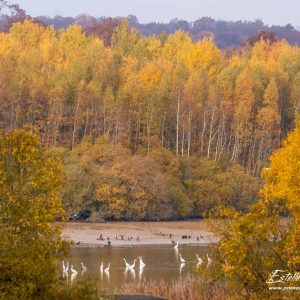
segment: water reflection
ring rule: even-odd
[[[70,282],[71,287],[72,286],[74,281],[78,274],[76,273],[72,273],[71,275]]]
[[[145,266],[142,266],[141,268],[140,266],[139,273],[139,279],[141,282],[143,273],[144,267]]]
[[[110,275],[109,270],[105,270],[105,274],[108,281],[110,280]]]
[[[180,272],[179,272],[181,276],[182,270],[185,266],[185,263],[181,263],[180,266]]]
[[[205,254],[210,251],[208,247],[198,246],[183,246],[179,245],[179,250],[175,249],[171,246],[139,246],[131,248],[115,248],[111,247],[95,248],[72,248],[70,260],[71,264],[70,281],[71,286],[80,276],[86,279],[93,279],[97,281],[100,288],[105,289],[112,289],[116,290],[120,288],[123,283],[133,282],[137,280],[142,281],[155,280],[159,282],[163,279],[168,283],[178,279],[180,276],[184,276],[196,273],[196,268],[201,266],[195,254],[198,253],[200,258],[206,261]],[[68,278],[68,273],[63,272],[63,276]],[[181,263],[180,256],[185,262]],[[86,269],[82,268],[81,261],[83,265]],[[80,273],[74,273],[80,270]]]
[[[174,248],[174,252],[177,259],[178,258],[179,252],[178,248]]]
[[[129,271],[131,276],[133,280],[134,282],[136,278],[135,270],[134,269],[130,269]]]

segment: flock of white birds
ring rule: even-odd
[[[125,264],[125,271],[130,270],[134,270],[136,267],[136,262],[138,258],[139,262],[139,266],[140,272],[143,270],[146,265],[143,260],[141,256],[135,259],[134,258],[133,264],[128,263],[126,259],[124,257],[123,260]],[[69,269],[69,262],[65,263],[66,262],[62,261],[63,272],[63,276],[68,276],[70,269],[71,275],[71,280],[73,277],[73,279],[77,276],[78,272],[74,267],[72,264]],[[108,263],[106,269],[103,262],[101,262],[100,267],[100,272],[102,275],[104,271],[108,276],[109,274],[111,263]],[[201,267],[204,264],[204,260],[197,254],[196,253],[197,263],[197,268]],[[182,257],[181,253],[178,253],[179,257],[180,265],[180,271],[185,264],[186,260]],[[81,268],[82,274],[86,272],[87,271],[87,267],[81,262]],[[207,262],[207,268],[211,263],[212,261],[208,254],[206,254]],[[174,247],[174,251],[178,251],[179,243],[178,241]]]

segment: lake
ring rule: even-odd
[[[69,275],[67,279],[68,284],[73,284],[81,278],[96,280],[101,290],[108,290],[117,292],[121,288],[122,284],[130,282],[147,281],[152,280],[159,281],[163,280],[168,283],[178,280],[181,276],[196,275],[197,265],[196,253],[204,259],[205,255],[210,252],[211,248],[207,246],[195,246],[179,245],[179,250],[175,250],[172,245],[143,245],[145,246],[123,247],[84,247],[72,248],[70,257],[67,259],[74,267],[78,272],[78,276],[73,276]],[[126,270],[123,258],[126,258],[129,264],[132,264],[134,259],[142,255],[143,260],[146,265],[143,269],[140,269],[138,259],[134,270]],[[111,264],[109,272],[100,272],[100,265],[103,260],[105,269],[110,262]],[[179,252],[186,261],[186,264],[181,264],[179,258]],[[81,266],[81,261],[87,267],[87,271],[83,272]]]

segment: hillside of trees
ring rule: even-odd
[[[127,20],[130,28],[135,28],[140,35],[148,37],[155,36],[165,37],[178,31],[188,32],[193,41],[198,41],[204,38],[213,36],[216,46],[221,49],[236,48],[249,42],[252,38],[262,32],[274,39],[274,35],[278,39],[284,39],[291,45],[300,45],[300,32],[294,28],[290,23],[285,26],[279,26],[275,25],[269,26],[265,24],[260,20],[250,21],[230,21],[218,20],[208,17],[202,17],[192,22],[176,19],[171,20],[169,23],[162,23],[154,22],[146,24],[140,23],[136,16],[119,17],[115,18],[107,17],[96,17],[84,14],[74,17],[55,16],[51,18],[46,16],[32,17],[17,4],[10,4],[4,0],[0,0],[0,31],[8,31],[12,24],[18,21],[23,22],[26,18],[45,26],[53,25],[56,30],[65,29],[74,24],[80,25],[85,33],[100,36],[106,46],[110,45],[110,40],[114,30],[122,21]]]
[[[109,35],[101,39],[94,33],[85,31],[78,25],[71,25],[66,29],[57,31],[52,27],[47,27],[34,21],[25,20],[12,26],[9,31],[0,34],[0,127],[4,132],[22,128],[39,135],[43,145],[54,148],[63,158],[67,183],[63,192],[64,206],[70,213],[88,207],[96,214],[93,218],[118,219],[167,219],[207,215],[210,209],[222,204],[244,211],[255,200],[260,184],[259,176],[261,169],[268,166],[268,155],[280,146],[280,142],[294,126],[294,115],[299,105],[300,83],[300,49],[282,40],[260,39],[256,42],[247,44],[241,49],[228,52],[219,49],[211,36],[195,42],[187,32],[177,31],[173,34],[147,37],[141,35],[124,20]]]
[[[139,22],[136,16],[128,16],[129,24],[131,28],[136,28],[141,35],[148,36],[166,34],[172,34],[179,30],[189,33],[192,38],[196,41],[200,40],[204,37],[213,36],[217,47],[222,49],[238,47],[246,42],[252,36],[260,32],[274,32],[278,38],[282,38],[286,40],[291,44],[296,45],[300,45],[300,32],[294,28],[290,23],[285,26],[269,26],[265,24],[260,20],[250,21],[230,21],[218,20],[208,17],[202,17],[192,22],[176,19],[171,20],[169,23],[159,23],[155,22],[144,24]],[[47,25],[52,25],[57,29],[63,28],[64,29],[73,24],[80,24],[85,30],[98,29],[110,31],[117,24],[121,22],[123,18],[107,18],[105,17],[97,18],[87,15],[79,15],[77,18],[58,16],[51,18],[45,16],[37,17],[38,20]]]

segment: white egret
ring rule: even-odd
[[[140,264],[140,268],[144,268],[145,267],[145,263],[143,262],[142,257],[138,257],[139,259]]]
[[[128,264],[125,258],[123,260],[125,261],[126,269],[134,269],[135,267],[136,259],[134,259],[134,263],[132,265]]]
[[[103,262],[101,262],[100,268],[100,272],[103,272],[104,268]]]
[[[123,258],[123,259],[125,263],[126,269],[129,269],[130,265],[130,263],[129,265],[125,258]]]
[[[87,267],[82,263],[84,262],[81,262],[81,265],[83,273],[87,271]]]
[[[65,268],[66,271],[64,272],[68,273],[69,269],[69,261],[67,261],[66,270]]]
[[[130,268],[128,269],[133,270],[135,268],[136,260],[137,259],[134,259],[134,263],[128,267]]]
[[[209,266],[210,265],[212,261],[208,254],[206,254],[207,258],[207,266]]]
[[[72,264],[71,267],[71,272],[73,275],[77,275],[78,273],[74,268]]]
[[[174,249],[178,249],[179,243],[178,241],[174,247]]]
[[[106,267],[104,271],[107,273],[109,272],[110,268],[110,264],[111,266],[110,262],[107,267],[107,269]]]
[[[185,259],[183,259],[181,254],[179,252],[180,262],[183,264],[185,264],[186,260],[185,262]]]
[[[203,263],[203,261],[198,255],[197,253],[196,256],[198,261],[198,265],[197,266],[204,264]]]
[[[62,261],[63,269],[63,273],[66,273],[66,267],[64,261]]]

